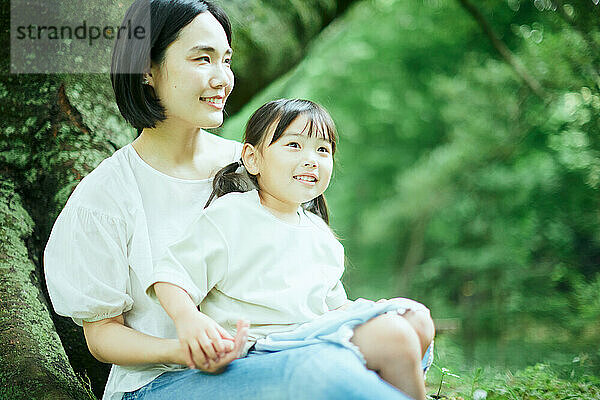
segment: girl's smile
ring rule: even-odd
[[[318,176],[314,174],[303,174],[301,175],[297,175],[293,177],[295,179],[299,181],[304,184],[311,186],[314,186],[318,180]]]

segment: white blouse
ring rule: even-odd
[[[79,326],[84,321],[91,322],[123,314],[126,325],[145,334],[163,338],[178,338],[173,322],[159,304],[152,301],[145,293],[143,280],[152,270],[152,259],[166,250],[166,246],[182,235],[190,222],[194,221],[201,212],[212,190],[212,179],[196,180],[178,179],[159,172],[144,162],[130,143],[105,160],[78,184],[55,223],[44,253],[44,268],[49,294],[55,310],[59,315],[71,317]],[[159,364],[139,366],[112,366],[103,399],[121,399],[122,393],[138,389],[151,381],[166,370],[171,370],[180,366]],[[232,141],[231,162],[240,158],[241,144]]]

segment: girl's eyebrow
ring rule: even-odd
[[[212,53],[217,53],[217,51],[214,47],[207,45],[196,45],[191,48],[188,52],[189,53],[197,53],[201,52]],[[233,52],[232,48],[228,47],[224,54],[225,55],[231,55]]]
[[[307,134],[297,133],[285,133],[279,138],[282,138],[286,136],[293,136],[305,138],[309,136]],[[322,141],[328,143],[330,143],[330,141],[318,136],[311,136],[320,141]]]

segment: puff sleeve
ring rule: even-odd
[[[227,243],[222,233],[208,216],[203,213],[190,226],[180,240],[169,246],[164,254],[153,261],[153,270],[152,279],[148,282],[146,292],[150,297],[156,300],[156,295],[153,289],[153,284],[157,282],[167,282],[183,288],[190,296],[196,305],[200,304],[209,291],[226,277],[228,268],[228,248]]]
[[[133,301],[127,290],[129,286],[129,267],[127,257],[127,231],[125,221],[120,218],[107,215],[97,211],[75,206],[67,206],[62,211],[55,223],[44,253],[44,269],[49,294],[55,311],[60,315],[71,317],[77,325],[82,325],[82,321],[92,322],[117,316],[131,309]]]

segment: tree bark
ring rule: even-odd
[[[13,185],[7,180],[0,182],[0,234],[2,238],[0,247],[0,398],[5,399],[93,399],[93,395],[80,382],[69,365],[67,357],[52,323],[46,302],[39,290],[40,275],[29,258],[25,242],[32,233],[33,221],[22,205]]]
[[[93,397],[77,374],[89,377],[94,393],[98,396],[102,393],[109,366],[95,361],[88,352],[81,329],[67,319],[49,312],[41,262],[43,250],[53,223],[76,184],[102,160],[135,137],[135,131],[122,120],[115,104],[108,75],[8,75],[10,41],[9,0],[0,0],[0,72],[0,217],[2,221],[0,244],[0,398],[84,399]],[[227,109],[231,115],[257,92],[300,60],[309,42],[330,22],[344,11],[353,0],[318,0],[282,2],[275,0],[233,0],[222,3],[232,20],[234,32],[236,86]],[[105,6],[117,8],[117,1],[112,1]],[[132,1],[124,1],[123,11]]]

